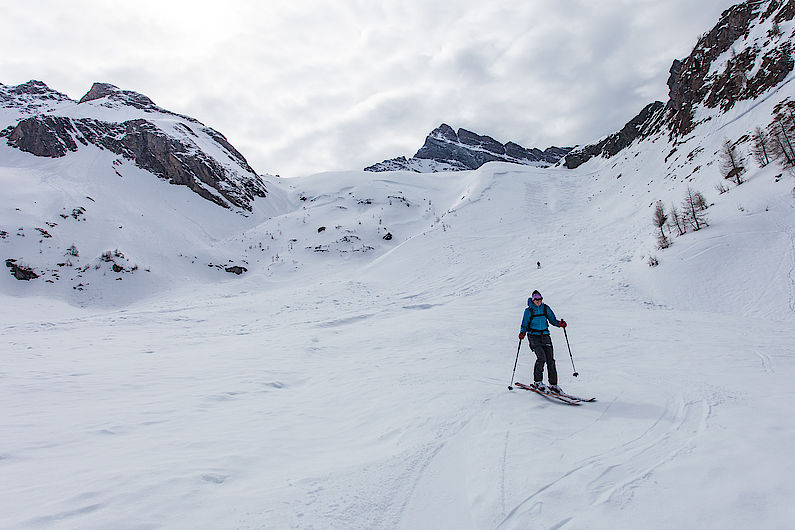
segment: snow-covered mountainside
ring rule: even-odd
[[[651,222],[659,205],[668,221],[656,230],[656,242],[644,242],[650,250],[648,261],[663,263],[666,269],[676,268],[679,281],[649,283],[656,296],[667,299],[680,298],[693,305],[705,291],[720,291],[721,308],[734,308],[744,292],[768,293],[771,301],[788,292],[778,303],[748,302],[741,304],[744,311],[760,311],[789,317],[794,307],[792,276],[781,284],[767,282],[773,269],[789,268],[790,258],[788,247],[793,236],[791,206],[784,207],[795,195],[792,178],[795,166],[795,96],[792,39],[795,35],[795,2],[747,1],[725,11],[716,27],[700,38],[692,53],[683,62],[675,61],[670,80],[671,100],[665,105],[652,103],[634,122],[594,146],[603,146],[584,158],[588,148],[573,150],[563,164],[592,175],[606,186],[598,192],[620,197],[611,207],[612,212],[638,223]],[[693,247],[694,228],[701,237],[699,222],[681,219],[682,214],[698,214],[699,208],[688,208],[688,190],[706,197],[704,220],[710,225],[700,242]],[[732,248],[732,257],[715,260],[710,245]],[[714,275],[702,283],[690,281],[696,268]],[[714,224],[723,224],[728,231],[716,238],[708,235]],[[754,228],[756,215],[769,218],[765,228]],[[758,195],[749,188],[769,185],[768,192]],[[716,220],[721,211],[735,209],[734,215]],[[622,135],[630,129],[638,132],[631,139]],[[753,179],[765,179],[766,184],[750,184]],[[779,216],[768,216],[769,212],[779,209]],[[700,249],[694,256],[689,253],[694,248]]]
[[[4,190],[0,212],[0,255],[5,269],[23,282],[2,282],[4,292],[62,297],[78,304],[115,303],[136,299],[179,281],[209,274],[208,265],[216,271],[245,266],[223,250],[213,250],[214,240],[242,231],[285,206],[284,198],[278,188],[272,194],[266,186],[269,176],[259,177],[247,164],[244,157],[218,133],[194,119],[164,110],[142,95],[105,84],[95,84],[79,103],[37,81],[17,86],[0,86],[0,181]],[[203,265],[183,271],[176,265],[186,260]]]
[[[793,520],[795,427],[789,419],[795,372],[795,181],[787,149],[795,91],[792,71],[773,87],[729,107],[694,106],[693,129],[682,138],[664,127],[635,138],[612,154],[591,157],[573,169],[490,162],[475,170],[436,173],[348,171],[266,181],[268,192],[244,217],[122,160],[120,177],[103,169],[118,156],[106,150],[82,148],[59,158],[41,158],[0,143],[0,250],[10,272],[40,276],[26,280],[0,274],[0,308],[2,312],[0,401],[9,404],[0,419],[0,528],[638,528],[788,528]],[[535,358],[517,336],[526,300],[534,288],[568,326],[551,329],[560,384],[572,394],[597,397],[597,402],[569,407],[508,386],[514,381],[530,382]],[[783,2],[747,2],[761,12],[737,43],[767,33]],[[748,154],[759,127],[770,153]],[[44,106],[74,104],[54,93]],[[669,219],[659,226],[653,221],[659,203]],[[73,263],[50,270],[43,265],[57,258]],[[686,231],[680,235],[671,217],[675,208]],[[780,21],[777,30],[790,35],[793,22]]]
[[[428,135],[424,144],[413,157],[408,158],[402,156],[384,161],[365,168],[365,171],[381,172],[386,171],[410,171],[426,173],[433,172],[470,170],[477,169],[487,162],[501,161],[534,166],[545,167],[556,163],[569,152],[571,148],[550,147],[543,151],[537,148],[527,149],[513,142],[503,144],[488,136],[483,136],[461,128],[456,132],[448,124],[442,124]]]
[[[221,134],[191,118],[173,113],[157,106],[146,96],[102,83],[96,83],[78,103],[36,80],[18,86],[0,86],[0,138],[9,146],[39,157],[61,158],[82,149],[107,151],[118,157],[112,162],[116,166],[128,161],[174,184],[186,186],[204,198],[224,207],[251,210],[254,198],[267,196],[265,186],[243,157]],[[111,165],[105,169],[118,175],[119,171]]]

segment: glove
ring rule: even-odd
[[[525,337],[526,333],[524,332],[520,332],[518,336],[520,340],[523,340]]]
[[[559,322],[559,327],[564,328],[568,327],[566,321],[561,319]]]

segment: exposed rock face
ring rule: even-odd
[[[6,259],[6,265],[9,269],[11,274],[18,280],[30,281],[30,280],[38,278],[39,276],[34,270],[28,267],[17,265],[15,259]]]
[[[267,192],[262,181],[239,152],[218,132],[204,126],[197,120],[172,113],[158,107],[148,97],[129,91],[123,91],[112,85],[96,82],[87,94],[80,100],[79,107],[86,106],[86,112],[93,105],[108,109],[110,114],[121,109],[124,115],[129,115],[129,109],[140,111],[144,117],[120,122],[90,118],[78,118],[55,115],[58,111],[51,106],[44,112],[20,120],[0,132],[0,137],[6,137],[8,145],[40,157],[62,157],[85,146],[99,147],[134,162],[138,166],[174,184],[186,186],[204,198],[224,207],[234,206],[250,211],[255,197],[265,197]],[[31,109],[39,110],[45,107],[38,98],[75,105],[73,101],[38,82],[32,82],[16,87],[0,87],[0,101],[24,114],[32,114]],[[198,146],[200,140],[203,145],[212,145],[215,152],[213,156]],[[158,116],[164,114],[170,117],[163,126],[158,125]]]
[[[55,158],[64,156],[70,151],[77,151],[80,145],[96,145],[133,161],[140,167],[174,184],[186,186],[204,198],[227,208],[227,202],[244,209],[250,209],[250,202],[256,197],[266,197],[266,191],[260,179],[252,177],[241,182],[239,187],[227,186],[224,179],[226,171],[215,159],[175,138],[171,137],[146,120],[138,119],[116,124],[89,119],[74,119],[50,116],[37,116],[22,120],[14,127],[0,132],[0,136],[7,136],[9,145],[38,156]],[[240,154],[229,145],[223,137],[215,133],[231,149],[230,154],[253,175],[253,171]]]
[[[120,90],[119,88],[113,85],[105,83],[94,83],[88,93],[83,96],[78,103],[81,104],[90,101],[106,98],[110,101],[115,101],[143,110],[160,110],[149,98],[138,93],[131,91]]]
[[[795,0],[748,0],[724,11],[715,27],[701,37],[689,56],[682,60],[674,60],[667,83],[669,88],[669,100],[662,109],[659,101],[649,105],[620,131],[595,144],[576,149],[564,158],[566,167],[575,168],[595,156],[611,157],[637,139],[666,129],[672,140],[685,137],[697,126],[696,111],[699,107],[728,111],[739,101],[754,99],[782,83],[795,67],[793,43],[795,31],[791,24],[783,24],[795,19]]]
[[[682,61],[675,60],[670,70],[668,113],[667,121],[673,134],[679,136],[687,135],[695,127],[694,112],[697,105],[728,110],[738,101],[753,99],[783,81],[795,65],[793,59],[792,34],[782,35],[779,24],[795,18],[795,3],[791,0],[784,2],[778,0],[760,1],[749,1],[736,5],[725,11],[717,25],[710,31],[701,37],[690,55]],[[770,27],[761,41],[747,42],[753,29],[765,25]],[[724,64],[714,65],[723,54],[728,54]],[[746,41],[746,45],[737,48],[738,41]]]
[[[564,165],[570,169],[574,169],[595,156],[611,157],[631,144],[635,140],[646,136],[656,129],[662,119],[664,104],[658,101],[648,105],[618,132],[608,136],[597,143],[573,150],[572,152],[565,156]]]
[[[67,118],[44,116],[38,116],[20,121],[15,127],[11,127],[0,132],[0,136],[7,136],[9,145],[13,146],[37,156],[46,157],[62,157],[70,150],[77,151],[77,145],[71,135],[76,132],[71,120]]]
[[[513,142],[503,144],[488,136],[482,136],[462,128],[456,132],[448,124],[443,124],[428,135],[424,144],[411,159],[400,157],[387,160],[364,169],[368,171],[409,170],[419,172],[457,171],[476,169],[490,161],[503,161],[523,164],[550,165],[555,163],[572,149],[551,147],[544,151],[536,148],[527,149]]]

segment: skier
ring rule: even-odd
[[[532,351],[536,354],[537,359],[534,366],[534,386],[543,391],[545,390],[543,383],[543,370],[546,363],[549,383],[549,390],[556,393],[561,393],[562,389],[558,385],[555,361],[553,355],[553,347],[548,327],[548,322],[557,327],[565,328],[568,324],[563,320],[557,320],[552,309],[543,302],[543,298],[539,290],[534,290],[527,302],[528,306],[524,311],[519,337],[522,341],[527,334]]]
[[[538,261],[537,264],[537,268],[540,269],[541,267],[540,261]]]

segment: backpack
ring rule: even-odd
[[[527,334],[534,334],[532,333],[538,334],[542,333],[546,330],[534,330],[530,328],[533,319],[543,315],[548,321],[549,319],[547,310],[547,306],[544,302],[542,305],[543,311],[537,314],[534,310],[535,306],[529,306],[531,312],[531,316],[528,322],[528,329]]]

